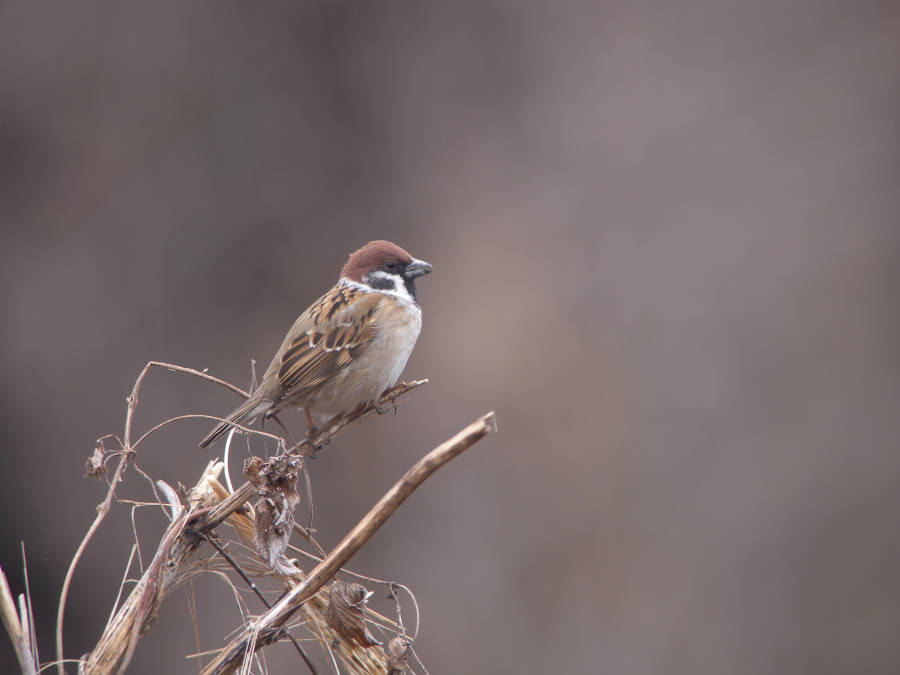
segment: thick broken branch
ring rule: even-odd
[[[379,501],[324,560],[312,570],[305,580],[296,586],[268,611],[244,628],[240,635],[220,651],[217,657],[202,671],[202,675],[221,675],[232,672],[240,665],[248,651],[252,653],[259,647],[267,643],[265,637],[284,625],[304,603],[318,591],[366,542],[396,510],[410,494],[438,469],[463,452],[495,428],[495,417],[492,411],[479,419],[433,450],[415,464]]]

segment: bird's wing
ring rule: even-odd
[[[365,291],[351,286],[338,285],[313,304],[298,320],[292,338],[282,347],[277,372],[277,380],[280,391],[275,405],[306,395],[348,365],[364,350],[377,331],[374,320],[377,306],[383,299],[383,294]]]

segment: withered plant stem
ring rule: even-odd
[[[262,637],[283,626],[303,604],[331,579],[397,509],[415,489],[436,471],[495,429],[495,415],[491,411],[468,426],[430,452],[409,469],[403,477],[379,500],[359,523],[353,528],[327,557],[313,569],[305,579],[291,590],[269,610],[248,625],[201,671],[201,675],[224,675],[238,668],[248,653],[252,654],[257,648],[268,642]]]
[[[137,640],[153,621],[158,606],[180,566],[184,565],[197,547],[198,539],[184,532],[184,528],[199,528],[208,531],[220,524],[254,495],[254,487],[246,482],[225,500],[208,509],[183,513],[170,524],[154,559],[88,658],[83,664],[87,672],[98,672],[91,664],[104,663],[99,672],[124,671],[131,659]],[[61,592],[57,615],[56,636],[57,674],[64,675],[63,636],[65,605],[75,570],[87,546],[109,512],[130,456],[136,454],[136,447],[151,434],[170,423],[183,419],[202,417],[222,421],[218,418],[202,415],[178,416],[156,426],[132,443],[132,432],[140,391],[146,375],[154,367],[194,376],[220,385],[246,398],[248,393],[230,383],[197,370],[163,362],[150,361],[141,370],[128,397],[124,433],[119,445],[119,459],[104,499],[97,507],[97,515],[78,547],[69,565]],[[304,449],[294,447],[304,454],[327,442],[341,430],[371,415],[376,406],[370,405],[329,420]],[[388,402],[428,382],[428,379],[399,384],[384,394],[379,403]],[[282,441],[272,434],[241,427],[244,431]],[[163,574],[163,560],[168,560]]]
[[[267,609],[272,608],[270,604],[258,587],[240,566],[227,552],[215,537],[205,532],[195,531],[214,547],[217,551],[231,566],[244,582],[254,593]],[[308,655],[293,635],[288,631],[287,636],[309,669],[312,675],[318,675],[318,672]]]

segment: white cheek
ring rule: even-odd
[[[399,299],[403,304],[408,303],[417,304],[414,298],[410,295],[402,278],[397,275],[388,273],[381,270],[375,270],[366,275],[365,279],[369,285],[359,283],[349,280],[345,280],[348,284],[357,286],[369,291],[374,290]],[[390,282],[391,286],[388,288],[376,288],[375,285],[379,282]]]

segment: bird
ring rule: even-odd
[[[306,414],[307,434],[311,437],[315,430],[310,412],[328,416],[350,411],[365,403],[377,403],[383,393],[396,382],[404,368],[421,331],[422,315],[416,293],[415,280],[433,270],[430,263],[415,258],[397,244],[376,239],[350,254],[337,283],[304,311],[290,328],[257,387],[247,400],[230,413],[198,445],[205,448],[236,424],[247,426],[261,416],[266,420],[287,408],[302,408]]]

